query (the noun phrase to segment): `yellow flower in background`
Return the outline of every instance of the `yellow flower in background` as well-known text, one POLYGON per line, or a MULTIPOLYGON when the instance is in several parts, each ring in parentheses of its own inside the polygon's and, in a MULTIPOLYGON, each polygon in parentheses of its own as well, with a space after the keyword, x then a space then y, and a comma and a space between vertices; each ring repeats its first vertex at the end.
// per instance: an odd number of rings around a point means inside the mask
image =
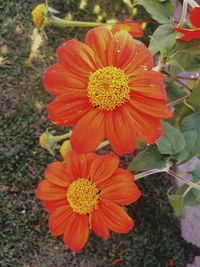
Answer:
POLYGON ((32 14, 33 21, 36 27, 40 29, 41 28, 43 27, 47 20, 47 14, 48 6, 47 8, 46 4, 40 4, 38 5, 33 9, 32 14))

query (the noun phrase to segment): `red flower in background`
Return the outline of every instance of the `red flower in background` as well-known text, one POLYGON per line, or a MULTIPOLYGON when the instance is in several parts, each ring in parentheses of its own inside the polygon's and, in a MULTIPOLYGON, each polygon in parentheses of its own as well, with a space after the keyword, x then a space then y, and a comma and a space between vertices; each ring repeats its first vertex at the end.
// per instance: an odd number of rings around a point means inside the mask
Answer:
POLYGON ((176 31, 182 34, 184 35, 182 36, 177 38, 180 40, 185 41, 189 41, 198 38, 200 38, 200 7, 194 7, 191 11, 189 17, 191 24, 195 27, 192 29, 176 28, 176 31))
POLYGON ((142 24, 137 22, 135 22, 130 19, 126 19, 123 23, 116 23, 115 27, 114 25, 111 31, 112 31, 113 35, 114 34, 119 31, 122 30, 126 31, 133 37, 135 37, 142 38, 143 36, 142 24))
POLYGON ((41 181, 36 190, 36 195, 43 203, 47 211, 51 213, 49 220, 49 228, 52 235, 55 236, 64 235, 64 242, 69 248, 75 252, 83 248, 87 241, 89 233, 89 229, 92 228, 96 234, 106 239, 109 237, 109 230, 118 233, 127 233, 134 225, 133 221, 121 206, 130 204, 136 201, 140 197, 141 193, 137 186, 134 182, 134 178, 132 174, 124 169, 118 168, 119 161, 118 157, 112 154, 102 156, 94 154, 78 154, 75 152, 68 152, 65 157, 66 162, 54 162, 49 164, 45 172, 45 179, 41 181))
POLYGON ((136 138, 141 138, 145 142, 149 144, 154 143, 161 135, 162 131, 160 119, 165 118, 171 118, 173 114, 166 102, 166 94, 162 74, 152 70, 153 66, 153 59, 148 49, 143 44, 136 42, 126 31, 120 31, 113 35, 112 32, 105 28, 95 28, 88 32, 85 39, 85 44, 74 39, 66 42, 58 48, 57 53, 60 60, 60 64, 56 64, 50 67, 45 73, 44 82, 47 91, 56 96, 56 99, 52 101, 48 107, 48 114, 49 118, 53 123, 64 126, 75 125, 72 133, 71 142, 72 149, 80 153, 87 153, 95 150, 102 141, 107 138, 115 151, 120 154, 132 152, 135 148, 136 138))

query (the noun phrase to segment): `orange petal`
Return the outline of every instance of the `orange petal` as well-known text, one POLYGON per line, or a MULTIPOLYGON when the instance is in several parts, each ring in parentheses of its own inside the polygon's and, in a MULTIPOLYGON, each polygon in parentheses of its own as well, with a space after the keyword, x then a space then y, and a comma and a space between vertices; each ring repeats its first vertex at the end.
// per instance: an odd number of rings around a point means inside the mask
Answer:
POLYGON ((54 200, 59 200, 67 198, 66 194, 67 192, 67 188, 61 187, 54 184, 45 179, 39 183, 39 184, 35 192, 36 196, 41 200, 53 201, 54 200))
POLYGON ((178 40, 187 41, 185 42, 190 41, 194 39, 200 38, 200 29, 195 30, 193 29, 187 29, 178 28, 174 29, 177 30, 175 31, 183 34, 183 36, 178 38, 178 40))
POLYGON ((127 104, 127 108, 135 123, 135 129, 138 137, 140 137, 144 142, 148 144, 152 144, 160 137, 162 133, 162 129, 160 120, 159 119, 148 115, 136 109, 132 106, 128 106, 127 104))
POLYGON ((129 103, 136 109, 151 116, 159 118, 164 118, 168 119, 173 117, 173 114, 171 108, 167 105, 165 101, 159 100, 158 100, 151 98, 145 97, 134 92, 131 92, 131 98, 129 99, 129 103))
POLYGON ((94 109, 90 111, 84 116, 83 116, 75 126, 71 137, 71 145, 74 150, 80 153, 88 153, 95 150, 99 144, 103 141, 105 135, 104 124, 104 112, 97 109, 94 109))
POLYGON ((68 71, 69 72, 77 76, 79 80, 80 79, 82 80, 81 76, 82 77, 84 77, 88 78, 89 73, 95 71, 96 69, 96 65, 95 61, 94 54, 90 47, 89 47, 83 43, 78 41, 79 40, 71 39, 73 40, 66 41, 62 46, 57 49, 57 54, 59 58, 61 63, 68 71))
POLYGON ((113 111, 108 113, 106 119, 106 136, 109 141, 111 144, 113 149, 119 154, 131 153, 135 150, 135 146, 136 134, 134 122, 132 118, 125 108, 120 108, 116 109, 113 111))
POLYGON ((64 94, 59 96, 51 102, 48 106, 48 114, 49 120, 55 124, 61 125, 64 126, 75 124, 86 112, 90 110, 92 106, 88 100, 86 96, 70 94, 64 94))
POLYGON ((196 7, 194 7, 191 11, 189 17, 190 17, 190 21, 192 24, 194 26, 198 28, 200 28, 200 6, 196 7))
POLYGON ((139 189, 136 184, 132 181, 133 182, 127 182, 123 181, 123 175, 120 182, 116 182, 113 175, 112 180, 113 178, 113 184, 103 189, 100 194, 100 199, 102 199, 105 201, 109 200, 117 204, 122 205, 128 205, 136 201, 140 198, 141 194, 140 190, 139 189))
POLYGON ((114 203, 110 201, 105 201, 105 202, 101 200, 99 203, 98 209, 99 215, 101 219, 108 228, 109 229, 114 232, 119 233, 127 233, 134 225, 132 218, 130 218, 123 208, 114 203))
POLYGON ((71 151, 67 153, 65 157, 66 165, 66 170, 71 179, 75 179, 83 177, 89 177, 90 171, 90 167, 93 161, 96 159, 97 155, 93 153, 87 154, 79 154, 74 151, 71 151))
POLYGON ((59 200, 49 201, 43 201, 43 205, 44 205, 46 211, 51 213, 52 212, 56 209, 61 206, 67 205, 68 203, 66 196, 65 198, 59 200))
POLYGON ((124 182, 129 183, 133 181, 134 181, 134 176, 128 171, 124 169, 120 168, 118 168, 110 178, 109 176, 109 178, 98 183, 98 189, 102 190, 112 185, 114 180, 116 184, 117 183, 124 182))
POLYGON ((111 176, 116 170, 119 164, 119 159, 116 155, 112 154, 106 154, 108 155, 99 156, 92 164, 90 170, 90 176, 93 182, 97 185, 101 182, 105 180, 111 176))
POLYGON ((87 241, 89 233, 89 227, 88 216, 86 215, 82 215, 74 213, 68 218, 67 226, 66 224, 64 235, 64 243, 74 252, 76 252, 82 249, 85 245, 87 241))
POLYGON ((95 28, 88 31, 85 38, 85 43, 93 50, 95 58, 98 63, 99 68, 100 67, 103 67, 108 65, 107 55, 106 53, 108 46, 109 46, 112 39, 112 33, 107 29, 103 27, 97 27, 99 28, 95 28))
POLYGON ((109 231, 107 227, 106 227, 104 223, 101 219, 99 215, 98 210, 94 210, 91 214, 91 224, 92 228, 96 234, 100 236, 104 239, 107 240, 109 237, 109 231))
POLYGON ((111 31, 112 31, 113 35, 114 34, 119 31, 121 30, 126 31, 133 37, 141 37, 139 38, 143 37, 143 32, 141 23, 134 22, 130 19, 126 19, 124 22, 120 23, 116 23, 114 27, 113 27, 111 31))
POLYGON ((130 63, 136 52, 137 47, 136 43, 131 36, 127 32, 123 31, 118 31, 114 36, 108 47, 107 52, 108 64, 123 69, 123 67, 130 63))
POLYGON ((137 44, 137 47, 134 54, 131 59, 129 63, 125 66, 123 66, 123 69, 125 72, 129 77, 133 77, 135 76, 137 72, 139 72, 143 70, 148 70, 152 69, 153 65, 153 58, 150 52, 146 46, 140 43, 141 44, 137 44))
POLYGON ((68 219, 72 214, 73 211, 69 205, 64 205, 66 206, 61 206, 59 207, 51 213, 50 217, 48 222, 50 231, 53 236, 58 236, 64 233, 67 222, 68 224, 68 219))
POLYGON ((50 66, 45 73, 44 78, 44 84, 48 92, 56 96, 58 96, 62 94, 64 94, 70 91, 71 93, 78 94, 85 94, 85 91, 87 87, 87 82, 81 81, 78 76, 74 76, 67 71, 67 69, 60 64, 56 64, 51 66, 50 66))
POLYGON ((148 70, 150 71, 143 71, 139 72, 136 76, 134 76, 129 84, 129 86, 131 89, 131 90, 136 92, 141 95, 153 98, 162 100, 166 100, 166 93, 164 84, 163 80, 163 76, 161 73, 148 70))
POLYGON ((68 187, 71 181, 69 177, 67 175, 65 171, 66 166, 65 163, 58 162, 54 162, 50 164, 49 164, 46 169, 45 172, 45 178, 50 182, 56 185, 63 187, 68 187))

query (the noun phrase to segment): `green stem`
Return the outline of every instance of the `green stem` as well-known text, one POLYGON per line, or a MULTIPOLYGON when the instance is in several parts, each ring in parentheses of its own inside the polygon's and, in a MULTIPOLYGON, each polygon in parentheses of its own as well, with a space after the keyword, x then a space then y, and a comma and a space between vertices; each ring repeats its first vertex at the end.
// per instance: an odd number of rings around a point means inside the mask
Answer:
POLYGON ((173 101, 169 103, 168 104, 168 105, 173 106, 177 105, 177 104, 181 103, 188 98, 188 95, 185 96, 180 98, 173 101))
POLYGON ((168 170, 168 169, 166 166, 165 168, 159 169, 153 169, 140 173, 136 175, 134 175, 135 180, 138 180, 144 177, 154 174, 158 173, 167 172, 168 170))
POLYGON ((167 173, 179 180, 184 183, 188 185, 193 188, 199 189, 200 191, 200 185, 196 184, 198 183, 193 183, 193 182, 181 176, 180 176, 176 173, 171 170, 168 170, 167 173))
POLYGON ((54 136, 52 137, 55 142, 57 142, 70 138, 70 137, 72 133, 71 129, 68 133, 58 136, 54 136))
POLYGON ((93 27, 104 26, 113 25, 116 23, 109 23, 93 22, 87 22, 77 21, 73 21, 62 19, 59 18, 53 15, 50 17, 47 24, 53 25, 59 27, 71 27, 75 26, 82 27, 93 27))

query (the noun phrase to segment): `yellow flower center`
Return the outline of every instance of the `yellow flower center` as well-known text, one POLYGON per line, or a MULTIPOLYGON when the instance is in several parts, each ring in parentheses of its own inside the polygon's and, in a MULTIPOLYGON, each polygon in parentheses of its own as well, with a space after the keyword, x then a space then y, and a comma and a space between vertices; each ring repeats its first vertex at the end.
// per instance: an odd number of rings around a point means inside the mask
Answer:
POLYGON ((111 66, 101 68, 90 74, 89 79, 87 90, 87 94, 91 103, 96 107, 102 110, 112 110, 124 103, 124 102, 130 98, 129 94, 130 90, 128 84, 128 76, 124 72, 124 71, 118 68, 111 66))
POLYGON ((37 28, 41 28, 43 25, 45 21, 45 17, 47 10, 46 5, 44 4, 39 4, 39 6, 38 4, 32 12, 32 15, 33 21, 35 25, 37 28))
POLYGON ((99 196, 98 192, 100 191, 95 187, 97 186, 90 181, 90 180, 82 178, 79 178, 79 179, 73 182, 69 187, 67 193, 67 198, 70 205, 73 210, 74 211, 80 214, 85 214, 89 213, 97 207, 99 196))

